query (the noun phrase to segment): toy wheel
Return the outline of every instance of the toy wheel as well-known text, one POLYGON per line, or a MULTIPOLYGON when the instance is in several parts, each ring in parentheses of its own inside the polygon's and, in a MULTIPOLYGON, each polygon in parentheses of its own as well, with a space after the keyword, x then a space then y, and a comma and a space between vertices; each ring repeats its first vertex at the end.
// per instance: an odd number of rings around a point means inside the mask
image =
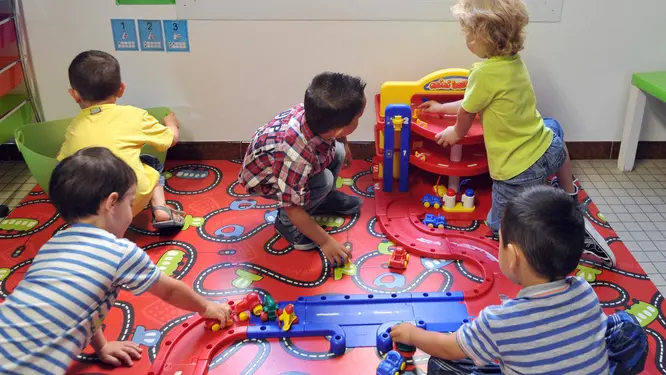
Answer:
POLYGON ((405 370, 406 366, 406 362, 403 362, 400 367, 400 370, 403 371, 405 370))
POLYGON ((438 229, 444 229, 444 225, 440 224, 439 226, 438 224, 438 229))
POLYGON ((278 308, 276 311, 276 313, 278 316, 282 314, 282 308, 278 308))
POLYGON ((435 203, 433 207, 436 209, 438 209, 442 206, 440 204, 436 203, 436 205, 435 203))
POLYGON ((211 331, 216 332, 218 332, 219 331, 221 327, 220 324, 216 323, 211 326, 211 331))
POLYGON ((397 371, 393 374, 395 375, 399 375, 399 371, 397 371))
POLYGON ((406 262, 405 260, 403 264, 405 268, 406 268, 408 264, 407 260, 406 262))
POLYGON ((407 261, 409 261, 410 255, 411 254, 406 254, 405 259, 407 261))
POLYGON ((263 306, 261 305, 257 305, 253 310, 254 315, 256 316, 260 316, 263 311, 263 306))
POLYGON ((268 314, 266 312, 262 312, 260 315, 260 319, 262 322, 266 322, 268 319, 268 314))
POLYGON ((428 202, 427 202, 423 204, 424 207, 429 208, 430 207, 430 203, 428 202))
POLYGON ((433 224, 429 224, 427 225, 429 228, 433 228, 433 224))
POLYGON ((247 321, 249 319, 249 315, 245 312, 241 312, 238 316, 240 321, 247 321))

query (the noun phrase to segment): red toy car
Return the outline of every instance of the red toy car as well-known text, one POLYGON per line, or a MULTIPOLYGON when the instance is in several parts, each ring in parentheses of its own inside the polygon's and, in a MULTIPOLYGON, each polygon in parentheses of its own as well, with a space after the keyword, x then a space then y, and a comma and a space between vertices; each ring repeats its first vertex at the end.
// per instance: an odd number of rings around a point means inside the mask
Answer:
POLYGON ((240 321, 247 321, 250 317, 247 311, 251 311, 255 316, 260 316, 263 310, 262 302, 257 292, 250 293, 240 301, 233 304, 231 306, 235 314, 237 314, 240 321))
POLYGON ((405 249, 399 246, 396 246, 390 257, 388 264, 390 268, 402 269, 406 269, 408 264, 409 256, 405 249))

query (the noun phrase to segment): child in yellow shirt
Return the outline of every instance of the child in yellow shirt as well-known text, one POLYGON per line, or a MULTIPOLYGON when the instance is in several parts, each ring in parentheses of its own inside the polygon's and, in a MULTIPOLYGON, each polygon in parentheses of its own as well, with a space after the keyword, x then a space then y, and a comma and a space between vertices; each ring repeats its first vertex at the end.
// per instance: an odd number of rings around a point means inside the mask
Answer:
MULTIPOLYGON (((459 0, 452 10, 459 19, 469 50, 484 61, 475 63, 471 69, 464 98, 460 101, 442 104, 432 101, 425 102, 420 107, 422 111, 457 115, 457 123, 437 134, 436 139, 441 146, 454 145, 467 134, 476 115, 481 117, 490 175, 493 180, 492 193, 492 206, 487 219, 488 226, 494 233, 498 233, 506 202, 527 187, 545 183, 548 177, 556 174, 559 187, 566 191, 574 200, 578 201, 578 189, 573 180, 569 157, 563 138, 563 132, 559 123, 553 119, 543 118, 536 107, 536 98, 529 73, 519 54, 523 47, 525 36, 524 28, 529 22, 526 6, 522 0, 459 0)), ((607 263, 614 263, 614 256, 601 249, 595 248, 594 254, 607 263)))
POLYGON ((117 99, 123 96, 125 85, 121 80, 119 61, 109 54, 101 51, 86 51, 75 57, 69 67, 70 94, 82 110, 73 120, 66 132, 65 139, 58 156, 59 161, 84 148, 98 146, 107 148, 131 167, 137 175, 137 191, 133 206, 133 215, 137 214, 145 208, 150 201, 152 206, 153 224, 156 229, 184 226, 184 213, 167 206, 164 191, 163 164, 152 155, 141 154, 142 147, 147 144, 159 151, 164 151, 176 144, 179 138, 179 124, 173 112, 164 118, 164 125, 144 110, 135 107, 116 105, 117 99))

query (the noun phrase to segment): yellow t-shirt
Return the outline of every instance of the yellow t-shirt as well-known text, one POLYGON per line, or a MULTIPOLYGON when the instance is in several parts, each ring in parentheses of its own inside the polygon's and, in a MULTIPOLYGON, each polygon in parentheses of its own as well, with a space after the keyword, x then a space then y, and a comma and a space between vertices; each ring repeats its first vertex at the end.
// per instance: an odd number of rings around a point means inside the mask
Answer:
POLYGON ((86 147, 98 146, 107 148, 124 161, 134 170, 137 176, 137 193, 133 209, 135 215, 146 207, 152 195, 153 190, 159 179, 159 173, 154 169, 143 164, 140 160, 141 149, 144 145, 149 144, 159 151, 165 151, 171 146, 174 136, 172 130, 161 124, 145 110, 130 106, 121 106, 114 104, 104 104, 85 108, 73 119, 66 132, 64 142, 60 150, 58 161, 63 159, 86 147))
POLYGON ((545 126, 541 115, 536 108, 536 98, 528 71, 519 55, 504 57, 493 57, 485 61, 474 64, 470 72, 467 87, 461 107, 469 113, 479 113, 482 122, 490 174, 494 180, 508 180, 527 170, 543 155, 550 146, 553 135, 552 131, 545 126))

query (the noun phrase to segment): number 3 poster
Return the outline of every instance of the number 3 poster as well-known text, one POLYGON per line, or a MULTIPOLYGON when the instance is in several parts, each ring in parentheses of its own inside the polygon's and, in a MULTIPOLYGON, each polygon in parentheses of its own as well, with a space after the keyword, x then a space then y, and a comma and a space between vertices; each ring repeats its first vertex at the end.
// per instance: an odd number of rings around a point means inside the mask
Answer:
POLYGON ((188 33, 188 25, 186 20, 163 20, 166 43, 166 48, 167 52, 190 52, 190 45, 188 33))

